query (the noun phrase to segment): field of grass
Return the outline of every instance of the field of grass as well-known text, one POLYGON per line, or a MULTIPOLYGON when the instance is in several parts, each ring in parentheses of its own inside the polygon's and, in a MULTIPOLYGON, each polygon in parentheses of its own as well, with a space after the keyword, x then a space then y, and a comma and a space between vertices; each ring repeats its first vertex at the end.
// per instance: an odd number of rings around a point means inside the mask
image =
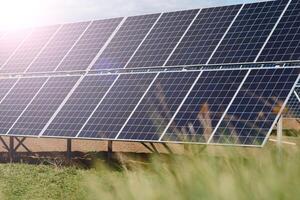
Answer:
POLYGON ((214 199, 238 200, 247 199, 251 200, 256 199, 262 200, 267 199, 277 200, 288 199, 300 199, 300 151, 294 148, 286 148, 281 151, 271 147, 252 151, 247 149, 237 148, 204 149, 198 147, 191 149, 187 154, 174 156, 160 155, 153 155, 148 161, 135 159, 129 163, 130 157, 118 156, 120 164, 110 167, 103 161, 99 160, 92 169, 83 169, 72 167, 56 167, 43 165, 5 164, 0 165, 0 199, 96 199, 125 199, 149 200, 156 199, 203 199, 207 200, 214 199))

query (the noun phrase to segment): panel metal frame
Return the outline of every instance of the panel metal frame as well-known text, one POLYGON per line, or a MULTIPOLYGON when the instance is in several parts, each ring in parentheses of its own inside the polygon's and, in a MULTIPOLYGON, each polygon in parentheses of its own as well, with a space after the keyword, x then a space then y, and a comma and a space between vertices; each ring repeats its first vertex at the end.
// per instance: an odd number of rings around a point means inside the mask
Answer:
POLYGON ((117 140, 119 136, 122 132, 125 127, 133 115, 140 104, 145 97, 148 92, 153 85, 160 73, 159 71, 155 76, 150 84, 138 102, 126 120, 116 136, 115 135, 115 140, 117 140))
POLYGON ((293 93, 296 87, 296 86, 300 79, 300 75, 299 73, 297 80, 294 85, 286 99, 282 106, 280 110, 277 114, 277 116, 274 121, 271 127, 262 144, 263 145, 258 145, 259 147, 263 147, 267 142, 270 136, 272 131, 274 128, 276 124, 280 118, 284 109, 285 108, 287 103, 288 103, 288 101, 293 93))
POLYGON ((175 46, 170 54, 166 60, 163 65, 163 67, 165 67, 169 60, 172 56, 178 47, 179 45, 182 41, 190 29, 191 27, 194 23, 197 18, 202 10, 203 9, 199 9, 198 13, 196 14, 194 18, 191 22, 189 26, 188 26, 186 30, 178 42, 175 46))
POLYGON ((293 0, 289 0, 289 1, 279 17, 273 28, 265 42, 257 55, 257 56, 254 61, 256 63, 264 49, 267 44, 272 36, 277 27, 280 22, 282 18, 286 12, 292 1, 293 0))
POLYGON ((78 132, 76 136, 74 137, 76 138, 80 138, 79 136, 83 129, 84 129, 88 122, 97 110, 103 101, 111 90, 115 84, 119 79, 119 78, 121 75, 119 74, 113 82, 109 88, 98 103, 96 107, 95 107, 93 111, 87 119, 81 128, 78 132))
POLYGON ((68 56, 70 53, 82 38, 85 34, 88 29, 89 29, 93 22, 94 21, 90 21, 90 22, 84 30, 79 36, 76 41, 75 41, 71 47, 64 56, 53 71, 51 72, 56 72, 56 71, 61 65, 68 56))
POLYGON ((22 40, 10 55, 7 59, 0 67, 1 70, 6 64, 7 66, 7 64, 12 58, 20 48, 25 42, 32 34, 34 30, 35 29, 31 29, 27 35, 25 35, 25 36, 22 40))
POLYGON ((19 115, 15 121, 12 125, 8 130, 6 134, 4 135, 8 135, 8 134, 15 125, 26 111, 27 111, 28 108, 35 99, 39 94, 40 92, 48 82, 50 78, 49 76, 38 90, 31 100, 29 102, 23 110, 19 115))
POLYGON ((300 98, 297 92, 295 91, 297 90, 294 90, 294 94, 299 102, 300 104, 300 98))
POLYGON ((46 43, 40 50, 33 60, 31 62, 24 71, 23 73, 26 73, 33 64, 39 57, 44 51, 48 46, 57 34, 60 31, 63 26, 64 25, 60 25, 57 29, 52 35, 46 43))
POLYGON ((108 39, 99 51, 91 62, 88 67, 85 71, 87 71, 87 72, 91 70, 91 69, 97 61, 99 57, 100 57, 107 47, 118 32, 119 30, 123 25, 127 18, 128 17, 124 17, 112 33, 108 39))
POLYGON ((157 19, 152 26, 148 32, 140 43, 139 45, 129 59, 122 69, 126 69, 126 68, 129 64, 135 55, 143 44, 152 31, 153 29, 161 18, 164 13, 160 13, 159 17, 157 19))
POLYGON ((68 93, 66 97, 64 99, 60 105, 56 110, 52 116, 46 124, 39 134, 38 138, 39 137, 45 132, 45 131, 57 115, 68 100, 76 89, 81 82, 84 78, 86 76, 82 75, 77 81, 75 84, 68 93))
POLYGON ((221 39, 214 50, 209 58, 206 63, 207 66, 210 62, 212 58, 223 41, 229 31, 232 27, 238 17, 245 6, 245 4, 242 4, 240 9, 231 23, 221 39))
POLYGON ((198 76, 195 80, 193 84, 192 83, 191 87, 187 93, 179 106, 170 120, 160 137, 158 141, 161 142, 163 138, 170 126, 174 120, 176 116, 184 104, 184 103, 187 99, 191 92, 192 91, 199 80, 203 72, 204 71, 200 71, 199 75, 198 76))
POLYGON ((218 123, 212 133, 207 142, 207 144, 214 144, 212 143, 211 142, 217 130, 221 124, 226 115, 227 115, 228 111, 230 108, 232 104, 236 98, 241 89, 249 75, 251 71, 251 70, 250 68, 242 81, 239 86, 237 90, 231 100, 223 114, 220 119, 218 123))

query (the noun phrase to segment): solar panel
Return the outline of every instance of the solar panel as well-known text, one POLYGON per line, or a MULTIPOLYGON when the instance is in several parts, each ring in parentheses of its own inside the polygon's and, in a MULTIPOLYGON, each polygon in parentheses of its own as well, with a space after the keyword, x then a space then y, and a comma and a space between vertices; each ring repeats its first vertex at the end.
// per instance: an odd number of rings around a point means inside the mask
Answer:
POLYGON ((238 94, 237 95, 225 116, 222 120, 220 125, 217 129, 213 138, 212 143, 219 144, 244 145, 262 145, 269 134, 273 126, 276 122, 287 98, 292 91, 299 74, 299 68, 283 68, 281 69, 253 69, 250 73, 238 94))
POLYGON ((42 77, 40 78, 21 78, 10 91, 1 102, 0 107, 0 135, 5 135, 16 120, 37 92, 41 87, 46 80, 48 78, 42 77))
POLYGON ((199 72, 174 72, 162 73, 157 77, 155 81, 147 92, 145 96, 125 125, 123 127, 117 139, 128 140, 138 140, 157 141, 159 138, 162 132, 166 127, 190 89, 193 84, 201 72, 197 71, 199 72))
POLYGON ((114 139, 122 127, 125 122, 132 112, 154 79, 157 74, 155 73, 147 73, 143 74, 124 74, 120 75, 117 81, 116 81, 111 89, 93 113, 80 133, 78 137, 87 138, 97 138, 103 139, 107 138, 114 139))
POLYGON ((300 2, 297 0, 292 0, 290 5, 272 35, 261 54, 258 60, 259 62, 268 61, 283 61, 300 60, 300 14, 299 16, 300 10, 300 2))
POLYGON ((122 18, 116 18, 112 19, 94 21, 87 30, 79 41, 68 55, 59 66, 56 71, 63 71, 80 70, 84 70, 88 68, 90 64, 97 54, 101 49, 117 27, 121 23, 122 18))
POLYGON ((246 4, 235 21, 223 40, 220 45, 217 49, 210 61, 211 64, 224 63, 233 63, 250 62, 254 62, 257 56, 260 51, 273 28, 287 4, 288 0, 278 0, 276 1, 272 1, 250 4, 246 4))
POLYGON ((18 118, 10 128, 7 135, 39 135, 43 128, 55 112, 70 91, 79 78, 78 76, 69 76, 67 77, 52 77, 48 79, 40 90, 23 112, 19 114, 18 118))
POLYGON ((145 40, 138 50, 134 55, 130 61, 126 66, 126 68, 131 68, 161 66, 164 64, 168 57, 175 47, 199 11, 200 10, 189 10, 187 11, 183 11, 167 13, 164 13, 145 40))
POLYGON ((2 73, 17 73, 24 72, 26 69, 35 58, 42 49, 47 43, 51 37, 59 27, 58 25, 55 26, 43 27, 35 29, 18 49, 8 62, 3 66, 2 67, 0 71, 2 73))
POLYGON ((3 78, 1 79, 0 80, 0 102, 1 104, 2 100, 7 94, 17 81, 17 79, 10 78, 6 79, 8 78, 3 78))
POLYGON ((160 14, 153 14, 151 15, 147 15, 130 17, 126 19, 126 20, 117 33, 114 37, 96 62, 92 69, 94 70, 123 68, 130 58, 134 53, 140 44, 152 27, 158 18, 160 14))
POLYGON ((184 141, 200 143, 206 143, 224 112, 229 105, 230 102, 246 75, 248 70, 225 70, 221 71, 204 71, 186 99, 167 130, 166 129, 162 141, 184 141))
POLYGON ((22 32, 16 31, 10 31, 5 34, 1 39, 0 37, 0 67, 4 64, 5 64, 8 59, 17 48, 22 42, 30 33, 30 30, 22 30, 22 32))
POLYGON ((228 28, 237 14, 241 7, 241 5, 234 6, 230 6, 202 9, 200 13, 191 27, 170 58, 166 65, 169 66, 185 65, 204 64, 206 63, 222 38, 228 28))
POLYGON ((83 23, 67 24, 63 25, 63 26, 57 33, 51 41, 38 57, 30 66, 27 70, 26 72, 49 72, 54 71, 59 64, 69 51, 87 27, 90 22, 81 22, 83 23))
POLYGON ((298 87, 296 87, 295 90, 291 96, 288 102, 285 110, 284 111, 284 118, 295 118, 300 119, 300 88, 298 87))
POLYGON ((43 134, 43 136, 54 136, 75 137, 87 120, 97 106, 117 77, 117 75, 89 75, 84 78, 80 84, 73 93, 57 115, 50 124, 43 134))

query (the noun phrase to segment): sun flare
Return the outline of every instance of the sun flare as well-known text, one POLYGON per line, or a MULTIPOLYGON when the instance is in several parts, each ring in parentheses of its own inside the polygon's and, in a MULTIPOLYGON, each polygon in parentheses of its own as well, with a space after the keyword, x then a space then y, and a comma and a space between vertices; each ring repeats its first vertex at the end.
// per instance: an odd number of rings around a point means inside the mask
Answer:
POLYGON ((43 10, 42 2, 44 1, 32 0, 0 0, 0 29, 6 30, 17 29, 39 25, 41 22, 41 18, 44 8, 43 10))

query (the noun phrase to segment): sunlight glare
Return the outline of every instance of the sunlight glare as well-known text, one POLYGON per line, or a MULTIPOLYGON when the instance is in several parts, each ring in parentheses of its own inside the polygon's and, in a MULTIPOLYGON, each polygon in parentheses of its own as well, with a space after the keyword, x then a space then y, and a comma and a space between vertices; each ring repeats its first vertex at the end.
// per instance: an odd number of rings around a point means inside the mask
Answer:
POLYGON ((44 10, 42 4, 43 1, 35 0, 0 0, 0 30, 12 30, 35 26, 40 25, 42 22, 42 15, 44 10))

